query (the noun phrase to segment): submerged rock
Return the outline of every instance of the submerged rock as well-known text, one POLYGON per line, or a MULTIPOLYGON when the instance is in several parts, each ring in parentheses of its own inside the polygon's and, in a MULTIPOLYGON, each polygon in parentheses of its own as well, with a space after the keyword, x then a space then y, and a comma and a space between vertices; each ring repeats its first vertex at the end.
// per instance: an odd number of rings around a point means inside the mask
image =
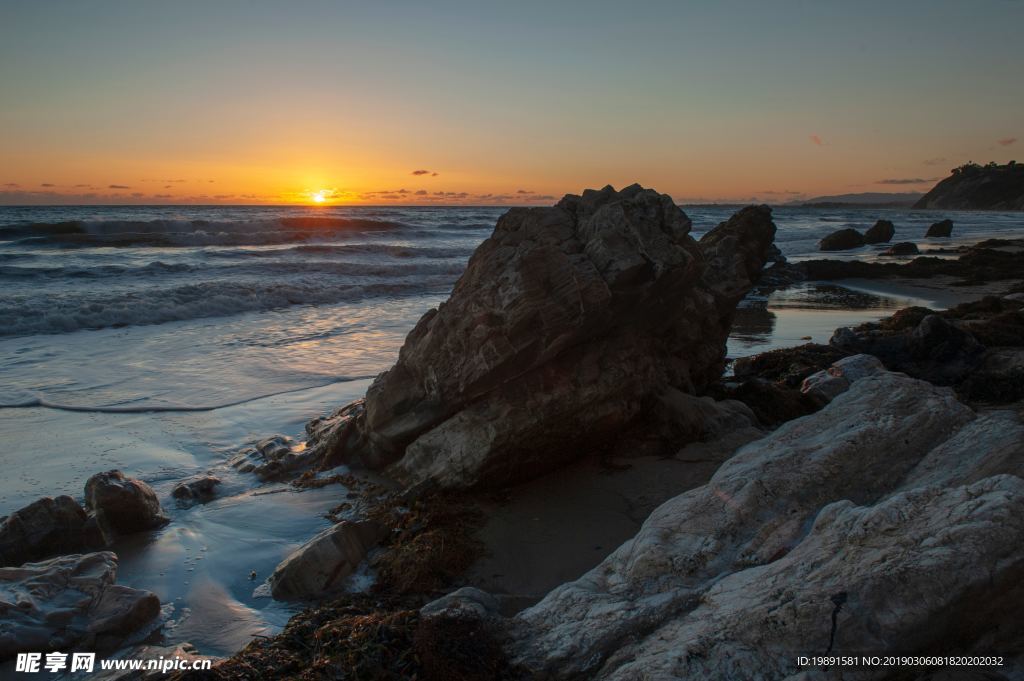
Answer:
POLYGON ((916 255, 920 253, 920 252, 916 244, 909 242, 902 242, 895 244, 881 253, 884 256, 897 256, 916 255))
POLYGON ((925 236, 928 237, 950 237, 952 232, 953 224, 952 220, 946 219, 932 224, 928 229, 925 236))
POLYGON ((230 465, 244 473, 253 473, 263 480, 274 479, 308 466, 311 462, 313 453, 301 446, 296 446, 291 439, 280 434, 259 441, 237 455, 230 461, 230 465))
POLYGON ((93 475, 85 484, 85 507, 94 513, 96 522, 108 544, 119 534, 128 534, 157 528, 167 523, 169 519, 164 513, 154 490, 147 484, 139 480, 127 477, 119 469, 93 475))
POLYGON ((44 497, 13 513, 0 523, 0 566, 14 566, 58 554, 78 552, 96 545, 89 537, 86 530, 87 514, 76 501, 67 495, 54 498, 44 497))
POLYGON ((422 317, 401 349, 397 364, 373 383, 364 402, 332 416, 309 442, 325 462, 390 468, 389 472, 407 484, 427 483, 452 488, 501 484, 529 478, 606 444, 641 414, 647 404, 669 386, 694 395, 719 377, 724 366, 725 344, 735 306, 759 277, 775 232, 769 207, 747 207, 696 242, 689 234, 691 222, 669 197, 635 185, 618 192, 610 187, 564 198, 553 208, 513 208, 500 219, 492 236, 477 249, 447 302, 422 317))
POLYGON ((366 555, 384 536, 384 528, 374 521, 342 522, 321 532, 288 557, 276 568, 269 581, 272 596, 279 600, 301 600, 319 598, 342 587, 344 579, 355 571, 366 555))
POLYGON ((115 648, 128 637, 155 620, 161 610, 157 595, 115 584, 118 558, 111 551, 80 555, 69 555, 37 563, 28 563, 19 567, 0 568, 0 661, 23 651, 44 651, 78 649, 103 651, 115 648))
POLYGON ((891 241, 895 233, 895 228, 892 222, 888 220, 880 219, 870 228, 864 233, 864 243, 868 244, 885 243, 891 241))
POLYGON ((638 533, 582 578, 561 586, 510 621, 509 655, 531 675, 546 678, 802 678, 794 650, 813 654, 900 654, 910 650, 970 650, 974 644, 1012 650, 1009 642, 1022 640, 1024 626, 1007 602, 1019 598, 1024 549, 1024 425, 1013 411, 978 415, 957 400, 951 390, 898 374, 881 371, 861 377, 818 413, 784 424, 775 432, 736 451, 707 484, 672 499, 654 511, 638 533))
POLYGON ((847 250, 860 247, 866 243, 863 235, 855 229, 851 228, 846 228, 832 233, 822 239, 819 243, 819 250, 824 251, 834 251, 847 250))
POLYGON ((221 480, 215 476, 211 475, 202 475, 187 479, 176 485, 172 492, 172 497, 184 503, 209 500, 215 495, 217 486, 221 484, 221 480))

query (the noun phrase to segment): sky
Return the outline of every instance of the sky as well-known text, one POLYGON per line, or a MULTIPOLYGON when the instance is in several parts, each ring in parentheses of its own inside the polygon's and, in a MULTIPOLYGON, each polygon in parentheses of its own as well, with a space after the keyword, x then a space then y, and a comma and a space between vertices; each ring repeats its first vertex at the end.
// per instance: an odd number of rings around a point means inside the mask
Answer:
POLYGON ((222 203, 547 204, 568 191, 637 182, 672 195, 680 203, 753 200, 780 202, 826 194, 926 190, 962 162, 1024 160, 1024 52, 1020 48, 1023 0, 779 1, 569 1, 475 2, 187 0, 152 2, 0 0, 0 204, 222 203))

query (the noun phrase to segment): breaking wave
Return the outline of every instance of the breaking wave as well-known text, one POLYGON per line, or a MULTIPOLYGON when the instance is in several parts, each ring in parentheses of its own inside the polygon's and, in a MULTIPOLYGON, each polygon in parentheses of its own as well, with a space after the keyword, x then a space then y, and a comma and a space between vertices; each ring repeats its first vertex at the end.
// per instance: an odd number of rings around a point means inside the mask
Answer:
POLYGON ((39 300, 26 296, 9 296, 0 301, 0 336, 15 336, 62 333, 80 330, 155 324, 193 319, 226 316, 250 312, 262 312, 303 305, 323 305, 383 297, 401 297, 442 293, 450 288, 453 278, 448 275, 433 275, 405 281, 368 284, 330 284, 311 278, 284 283, 269 281, 216 281, 166 288, 149 288, 140 291, 73 293, 50 296, 41 307, 39 300))
POLYGON ((283 244, 306 241, 327 240, 360 233, 402 229, 409 226, 399 222, 360 218, 324 217, 310 217, 306 216, 244 221, 170 220, 136 221, 87 221, 41 222, 0 226, 0 241, 8 241, 23 245, 49 245, 67 247, 128 247, 135 246, 170 247, 283 244))

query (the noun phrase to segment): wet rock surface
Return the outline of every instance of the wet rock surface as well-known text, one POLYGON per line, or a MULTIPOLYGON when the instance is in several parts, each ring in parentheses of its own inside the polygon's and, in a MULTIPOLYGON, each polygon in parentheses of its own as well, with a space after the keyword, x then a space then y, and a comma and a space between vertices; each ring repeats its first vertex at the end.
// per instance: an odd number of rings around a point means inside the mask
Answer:
POLYGON ((11 514, 0 523, 0 567, 13 566, 63 553, 74 553, 101 545, 94 536, 90 536, 86 528, 87 516, 85 511, 73 498, 66 496, 59 496, 55 498, 45 497, 11 514))
POLYGON ((863 235, 855 229, 851 228, 847 228, 835 232, 823 238, 819 243, 819 250, 824 251, 835 251, 848 250, 860 247, 866 243, 863 235))
POLYGON ((895 228, 892 222, 888 220, 880 219, 870 228, 864 234, 864 243, 868 244, 887 243, 895 236, 895 228))
POLYGON ((407 338, 396 365, 373 383, 363 405, 332 415, 332 428, 320 428, 310 445, 324 461, 383 468, 406 484, 461 488, 496 485, 533 477, 607 443, 640 415, 648 402, 669 387, 694 395, 716 380, 724 367, 725 342, 736 305, 756 281, 767 258, 775 230, 768 207, 747 207, 697 241, 689 236, 690 220, 668 197, 635 185, 618 192, 610 187, 568 196, 552 208, 513 209, 500 219, 492 236, 477 249, 448 301, 424 316, 407 338))
POLYGON ((920 251, 916 244, 909 242, 901 242, 896 244, 895 244, 881 253, 884 256, 897 256, 918 255, 920 251))
POLYGON ((169 521, 162 508, 154 490, 147 484, 139 480, 127 477, 118 469, 94 475, 85 483, 85 506, 94 516, 97 524, 108 544, 120 535, 149 530, 160 527, 169 521))
POLYGON ((75 554, 15 567, 0 568, 0 661, 22 651, 68 650, 75 647, 98 651, 107 651, 116 648, 129 636, 155 621, 160 611, 159 599, 152 593, 115 584, 118 558, 111 552, 75 554))
POLYGON ((221 484, 221 480, 214 475, 202 475, 187 479, 176 485, 172 491, 172 496, 182 504, 207 501, 213 498, 216 494, 217 487, 221 484))
POLYGON ((277 600, 301 600, 319 598, 341 589, 346 578, 355 571, 371 549, 384 537, 384 527, 371 520, 354 522, 343 521, 317 535, 292 554, 276 568, 269 581, 271 593, 277 600))
POLYGON ((952 234, 953 224, 952 220, 946 219, 932 224, 928 229, 925 235, 927 237, 951 237, 952 234))

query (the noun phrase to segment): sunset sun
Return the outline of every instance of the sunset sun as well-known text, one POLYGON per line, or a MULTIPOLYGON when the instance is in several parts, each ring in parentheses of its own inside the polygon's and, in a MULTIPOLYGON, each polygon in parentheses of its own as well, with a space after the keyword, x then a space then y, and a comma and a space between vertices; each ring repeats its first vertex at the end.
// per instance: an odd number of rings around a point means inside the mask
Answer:
POLYGON ((311 197, 313 202, 317 204, 322 204, 326 202, 327 198, 325 190, 320 190, 313 193, 311 197))

